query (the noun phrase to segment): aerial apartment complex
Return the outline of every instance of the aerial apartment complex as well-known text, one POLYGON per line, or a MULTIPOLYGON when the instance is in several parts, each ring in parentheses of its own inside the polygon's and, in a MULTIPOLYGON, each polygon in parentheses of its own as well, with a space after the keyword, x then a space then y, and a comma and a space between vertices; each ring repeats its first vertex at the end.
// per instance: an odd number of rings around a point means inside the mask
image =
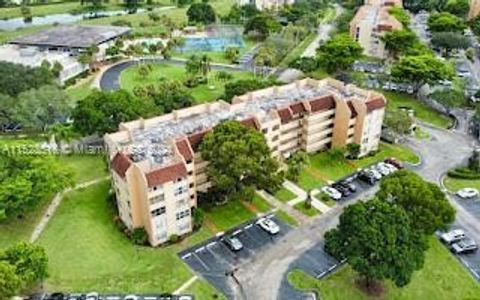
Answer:
POLYGON ((120 124, 118 132, 105 135, 105 142, 109 152, 113 188, 116 194, 119 215, 128 228, 144 227, 148 234, 150 243, 155 246, 165 242, 173 235, 182 235, 192 231, 192 211, 197 207, 197 192, 206 192, 211 185, 206 173, 207 161, 203 161, 198 149, 203 137, 222 121, 235 120, 262 133, 274 157, 281 159, 289 156, 298 149, 310 153, 334 147, 343 147, 351 143, 360 144, 361 156, 378 149, 386 102, 384 96, 379 93, 358 88, 333 79, 315 80, 307 78, 286 85, 270 87, 235 97, 230 104, 221 100, 175 111, 169 114, 120 124))
POLYGON ((394 16, 390 15, 389 10, 394 6, 402 6, 402 1, 391 1, 367 0, 365 4, 359 8, 356 14, 350 23, 350 36, 357 41, 358 41, 364 50, 364 54, 370 56, 381 58, 387 57, 388 53, 385 48, 385 44, 380 38, 385 34, 390 31, 401 29, 404 27, 394 16))

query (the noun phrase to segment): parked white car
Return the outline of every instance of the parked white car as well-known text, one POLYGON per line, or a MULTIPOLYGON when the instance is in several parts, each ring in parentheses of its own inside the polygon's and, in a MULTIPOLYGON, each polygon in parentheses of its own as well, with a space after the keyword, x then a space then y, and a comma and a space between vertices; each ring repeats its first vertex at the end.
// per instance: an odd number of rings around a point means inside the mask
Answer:
POLYGON ((452 251, 457 254, 459 254, 475 252, 478 250, 478 246, 474 240, 467 238, 465 238, 453 244, 452 245, 452 251))
POLYGON ((99 294, 96 292, 92 292, 87 294, 86 295, 85 300, 98 300, 99 298, 99 294))
POLYGON ((385 166, 383 162, 379 162, 375 167, 376 170, 383 176, 384 176, 388 175, 392 173, 389 168, 385 166))
POLYGON ((269 233, 273 235, 278 233, 280 230, 279 226, 272 220, 267 218, 260 218, 257 222, 258 225, 264 230, 269 233))
POLYGON ((126 296, 125 296, 123 300, 140 300, 140 298, 138 296, 134 295, 128 295, 126 296))
POLYGON ((450 244, 461 240, 465 238, 465 232, 461 229, 456 229, 442 234, 440 237, 442 241, 448 244, 450 244))
POLYGON ((479 194, 478 190, 473 188, 464 188, 459 190, 458 190, 456 194, 460 197, 465 199, 469 198, 473 198, 478 196, 479 194))
POLYGON ((329 186, 325 186, 321 188, 321 191, 328 195, 328 196, 334 200, 339 200, 342 198, 342 194, 337 190, 336 189, 329 186))
POLYGON ((377 171, 375 167, 371 167, 373 168, 370 168, 370 170, 372 174, 376 180, 380 180, 382 178, 382 174, 381 173, 377 171))

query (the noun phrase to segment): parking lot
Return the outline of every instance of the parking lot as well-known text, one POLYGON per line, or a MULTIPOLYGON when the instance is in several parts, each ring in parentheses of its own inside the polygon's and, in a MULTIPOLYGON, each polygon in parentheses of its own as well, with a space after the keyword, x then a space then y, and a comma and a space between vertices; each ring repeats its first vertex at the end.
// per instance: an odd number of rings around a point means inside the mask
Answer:
MULTIPOLYGON (((191 295, 176 295, 164 294, 160 295, 156 294, 131 295, 118 294, 107 294, 103 295, 98 295, 98 300, 122 300, 126 297, 130 300, 132 296, 136 296, 138 300, 192 300, 195 298, 191 295)), ((49 295, 48 294, 36 295, 30 298, 33 300, 82 300, 86 299, 86 294, 75 293, 62 295, 57 293, 49 295)))
POLYGON ((200 274, 216 288, 229 298, 233 298, 233 293, 232 289, 235 279, 233 275, 238 265, 246 261, 254 258, 255 254, 276 242, 292 228, 272 215, 266 216, 274 221, 280 228, 279 233, 272 235, 266 232, 255 223, 257 219, 251 220, 231 230, 220 237, 212 238, 182 252, 177 255, 194 270, 200 274), (236 251, 232 251, 226 244, 223 239, 227 236, 233 236, 239 239, 243 245, 243 249, 236 251))

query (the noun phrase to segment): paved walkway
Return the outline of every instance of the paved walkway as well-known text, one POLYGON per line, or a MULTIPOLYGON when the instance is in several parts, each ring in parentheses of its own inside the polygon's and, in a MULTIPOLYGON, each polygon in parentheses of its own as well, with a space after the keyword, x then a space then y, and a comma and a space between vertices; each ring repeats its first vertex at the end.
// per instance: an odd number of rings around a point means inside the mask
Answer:
POLYGON ((197 281, 198 277, 199 276, 195 275, 193 276, 181 286, 176 290, 173 293, 173 295, 177 295, 181 294, 187 289, 194 283, 197 281))
MULTIPOLYGON (((330 35, 330 33, 334 27, 331 21, 330 23, 323 23, 319 24, 317 31, 317 36, 305 50, 301 57, 311 57, 315 56, 316 52, 316 49, 320 46, 320 42, 324 41, 328 39, 330 35)), ((338 5, 335 5, 335 16, 334 20, 342 13, 343 9, 343 8, 338 5)))
POLYGON ((257 193, 273 206, 284 211, 296 219, 299 224, 304 224, 308 222, 310 218, 306 216, 297 210, 295 209, 290 205, 279 200, 272 195, 266 192, 267 191, 259 190, 261 191, 257 191, 257 193))
POLYGON ((39 223, 35 227, 29 240, 30 244, 36 241, 44 230, 49 221, 56 211, 62 200, 64 195, 65 194, 74 190, 87 187, 108 179, 111 177, 106 175, 106 177, 100 178, 90 181, 82 183, 77 185, 72 188, 65 189, 65 190, 56 194, 52 200, 45 213, 39 223))
MULTIPOLYGON (((283 186, 289 190, 297 195, 298 197, 288 202, 288 205, 293 206, 301 202, 306 200, 307 196, 307 192, 306 192, 301 188, 297 185, 291 181, 285 180, 283 184, 283 186)), ((314 196, 321 192, 317 189, 311 191, 312 199, 312 206, 316 209, 320 211, 321 213, 325 213, 331 209, 332 208, 325 204, 314 196)))

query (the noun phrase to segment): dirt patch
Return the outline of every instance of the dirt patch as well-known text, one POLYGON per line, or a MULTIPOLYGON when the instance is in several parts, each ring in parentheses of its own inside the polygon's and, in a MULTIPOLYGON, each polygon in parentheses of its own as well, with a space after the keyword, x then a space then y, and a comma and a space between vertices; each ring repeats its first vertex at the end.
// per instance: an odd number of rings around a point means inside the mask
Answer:
POLYGON ((368 281, 364 278, 359 278, 354 281, 356 282, 355 283, 356 287, 369 296, 381 299, 383 299, 384 294, 385 292, 385 288, 382 282, 377 280, 370 280, 368 281))

